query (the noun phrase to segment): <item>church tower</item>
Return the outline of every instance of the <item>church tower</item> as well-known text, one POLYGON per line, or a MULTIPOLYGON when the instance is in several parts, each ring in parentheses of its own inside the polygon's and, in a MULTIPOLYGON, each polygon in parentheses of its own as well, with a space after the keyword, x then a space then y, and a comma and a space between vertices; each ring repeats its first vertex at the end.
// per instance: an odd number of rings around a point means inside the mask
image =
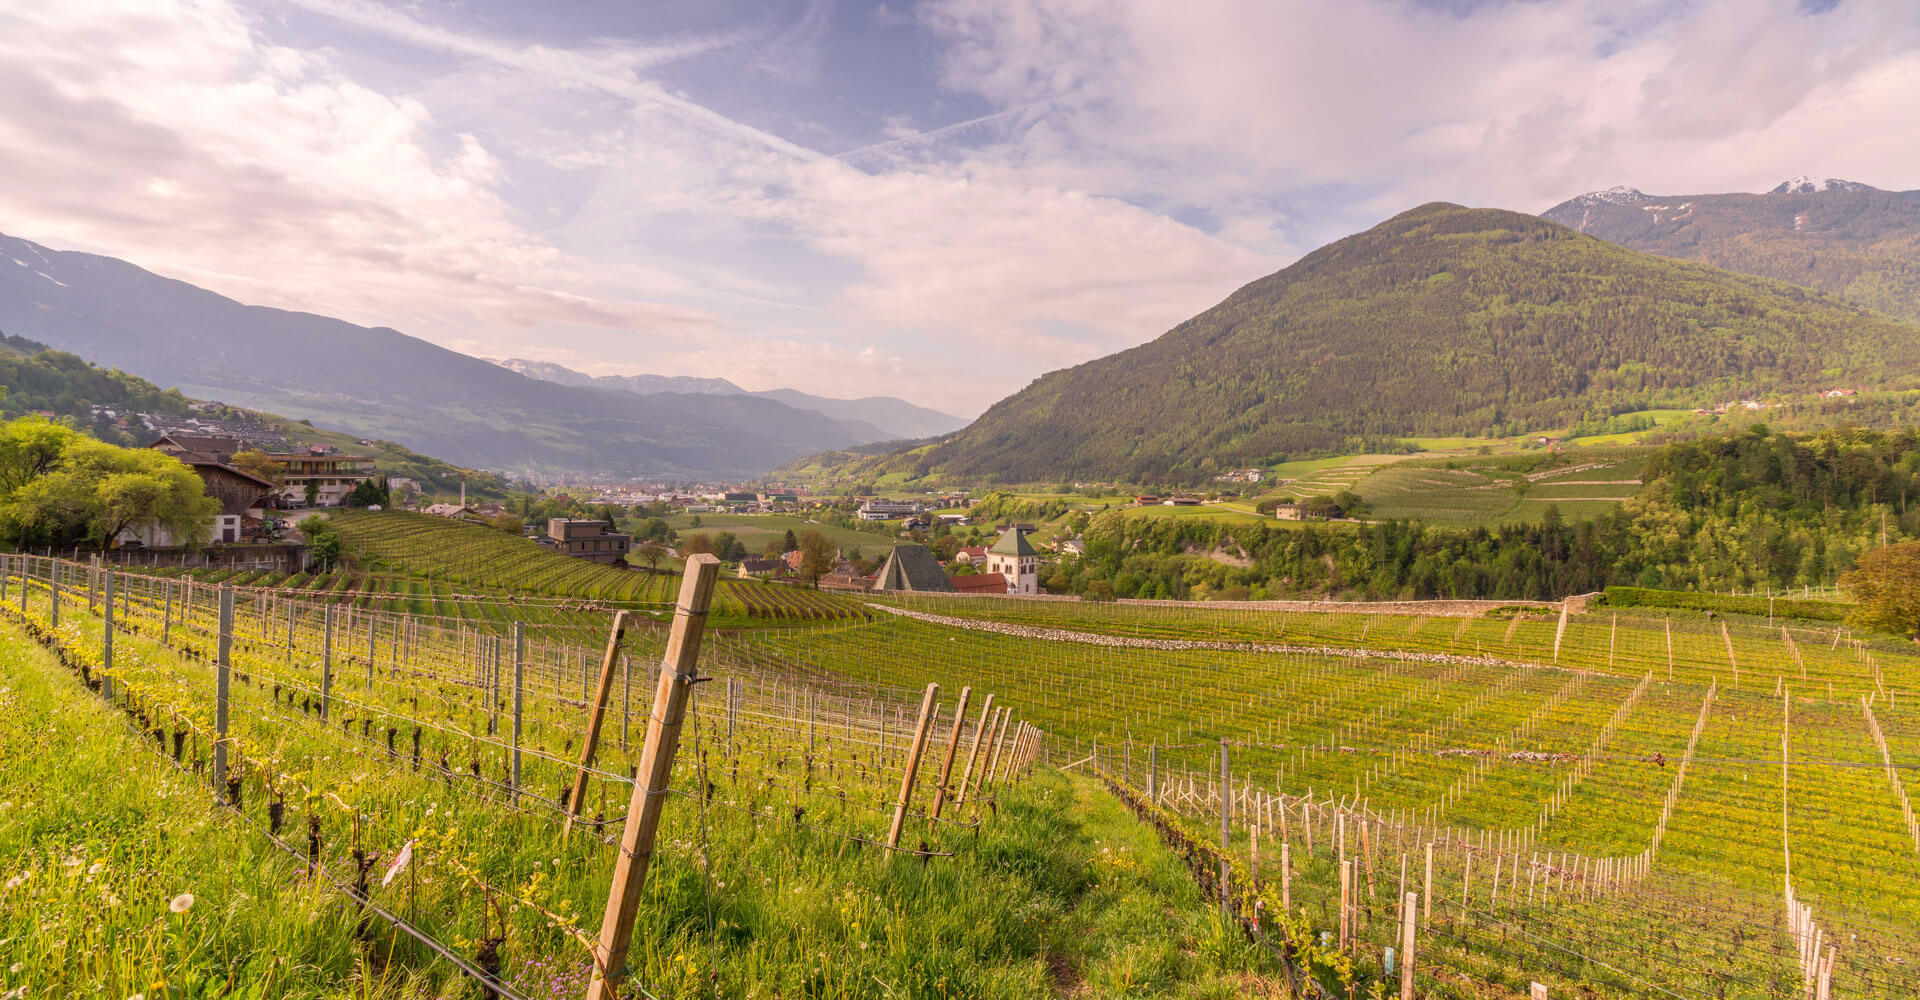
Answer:
POLYGON ((1016 527, 1002 535, 987 551, 986 573, 1001 573, 1008 582, 1007 594, 1034 595, 1039 593, 1037 574, 1038 568, 1038 553, 1016 527))

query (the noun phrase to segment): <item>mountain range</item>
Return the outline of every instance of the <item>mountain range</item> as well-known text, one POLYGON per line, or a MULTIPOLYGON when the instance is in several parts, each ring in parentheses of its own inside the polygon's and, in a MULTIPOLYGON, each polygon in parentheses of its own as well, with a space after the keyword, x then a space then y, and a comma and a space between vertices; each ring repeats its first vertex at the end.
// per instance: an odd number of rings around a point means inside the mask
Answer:
POLYGON ((798 409, 809 410, 837 419, 865 424, 875 428, 876 440, 897 440, 926 438, 946 434, 965 426, 967 419, 916 405, 894 397, 875 396, 847 399, 823 397, 785 388, 759 391, 747 391, 727 379, 649 374, 590 376, 554 363, 510 358, 489 361, 532 378, 572 386, 610 389, 642 395, 673 393, 757 396, 775 400, 798 409))
POLYGON ((1626 186, 1578 196, 1542 213, 1547 219, 1630 248, 1685 259, 1819 289, 1907 321, 1920 322, 1920 191, 1888 192, 1856 181, 1798 176, 1761 194, 1650 195, 1626 186))
MULTIPOLYGON (((888 462, 893 470, 1019 482, 1075 477, 1192 481, 1236 466, 1261 466, 1310 453, 1353 449, 1391 437, 1508 434, 1565 426, 1587 415, 1815 392, 1842 384, 1867 388, 1909 384, 1920 358, 1920 330, 1838 297, 1792 284, 1636 251, 1536 216, 1434 202, 1321 248, 1141 346, 1045 376, 989 409, 969 427, 929 447, 898 451, 888 462)), ((1638 194, 1595 195, 1594 218, 1616 207, 1642 214, 1638 194)), ((1753 196, 1874 198, 1878 193, 1833 188, 1811 195, 1753 196)))
POLYGON ((774 396, 701 391, 643 395, 595 386, 570 386, 533 378, 383 327, 364 327, 320 315, 247 305, 181 281, 163 277, 116 258, 49 248, 0 234, 0 329, 202 397, 271 411, 376 438, 393 440, 464 466, 514 471, 684 478, 751 475, 798 456, 825 449, 910 436, 902 431, 792 405, 774 396))

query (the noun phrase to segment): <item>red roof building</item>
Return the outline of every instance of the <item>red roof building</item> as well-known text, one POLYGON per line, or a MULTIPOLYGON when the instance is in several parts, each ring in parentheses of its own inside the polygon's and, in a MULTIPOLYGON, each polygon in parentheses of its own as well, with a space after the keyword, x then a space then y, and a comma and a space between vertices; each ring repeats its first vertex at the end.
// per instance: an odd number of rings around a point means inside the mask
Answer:
POLYGON ((952 577, 951 581, 956 591, 965 594, 998 594, 1003 595, 1007 593, 1006 577, 999 573, 980 573, 952 577))

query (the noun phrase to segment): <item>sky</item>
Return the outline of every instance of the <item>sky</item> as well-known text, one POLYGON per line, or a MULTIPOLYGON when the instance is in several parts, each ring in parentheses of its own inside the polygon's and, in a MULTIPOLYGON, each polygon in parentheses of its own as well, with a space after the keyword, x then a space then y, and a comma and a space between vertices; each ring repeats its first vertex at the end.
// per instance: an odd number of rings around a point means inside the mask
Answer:
POLYGON ((473 355, 547 360, 592 373, 725 376, 751 390, 787 386, 830 396, 893 395, 969 417, 1042 374, 1142 343, 1317 246, 1434 199, 1536 212, 1582 192, 1623 184, 1659 195, 1761 190, 1803 173, 1905 190, 1920 184, 1920 4, 1909 0, 1534 0, 1480 3, 1461 0, 572 0, 543 4, 496 0, 0 0, 0 231, 58 248, 106 253, 245 301, 391 327, 473 355))

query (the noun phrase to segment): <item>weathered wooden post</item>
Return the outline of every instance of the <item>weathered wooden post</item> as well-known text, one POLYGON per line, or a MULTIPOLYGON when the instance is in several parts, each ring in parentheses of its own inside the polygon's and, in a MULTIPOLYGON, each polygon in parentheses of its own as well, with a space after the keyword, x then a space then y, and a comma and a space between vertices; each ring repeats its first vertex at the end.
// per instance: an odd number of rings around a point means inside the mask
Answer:
POLYGON ((598 944, 587 1000, 614 1000, 618 986, 628 976, 627 955, 642 887, 653 852, 653 845, 670 786, 671 772, 691 689, 696 680, 698 653, 720 563, 711 554, 696 554, 688 558, 627 816, 598 944))
MULTIPOLYGON (((970 686, 963 686, 954 714, 954 721, 944 755, 934 801, 930 814, 930 825, 940 817, 944 803, 948 796, 952 768, 956 758, 959 740, 964 727, 965 715, 970 697, 970 686)), ((811 691, 808 695, 809 727, 809 753, 812 749, 812 732, 811 691)))
POLYGON ((1413 893, 1407 893, 1403 900, 1401 928, 1401 949, 1402 955, 1400 1000, 1414 1000, 1415 938, 1415 918, 1419 896, 1413 893))
POLYGON ((967 796, 968 787, 973 777, 974 769, 982 743, 983 735, 987 729, 990 716, 994 709, 994 694, 990 693, 985 700, 978 721, 977 720, 966 767, 963 773, 958 794, 956 800, 956 804, 965 803, 967 796))
POLYGON ((58 559, 50 558, 49 563, 50 571, 49 575, 50 585, 50 623, 53 628, 58 629, 61 602, 60 585, 60 563, 58 559))
POLYGON ((104 593, 102 669, 102 693, 109 700, 114 699, 115 687, 112 671, 114 666, 114 633, 115 629, 114 608, 115 576, 111 572, 103 571, 104 579, 104 593))
POLYGON ((1159 801, 1158 788, 1157 742, 1150 745, 1148 757, 1148 770, 1146 784, 1146 789, 1148 801, 1157 805, 1159 801))
POLYGON ((918 766, 927 741, 933 707, 939 688, 938 683, 929 683, 926 688, 904 771, 899 795, 888 834, 887 845, 889 849, 897 847, 909 806, 916 779, 918 766))
POLYGON ((627 624, 628 611, 618 611, 609 636, 594 700, 590 710, 587 729, 583 739, 582 756, 568 801, 567 818, 563 832, 570 832, 573 822, 583 808, 591 768, 596 754, 598 737, 604 720, 605 711, 610 694, 614 671, 627 624))
POLYGON ((231 644, 234 622, 234 602, 232 585, 223 584, 220 589, 217 642, 216 647, 216 693, 214 759, 213 779, 217 795, 226 793, 227 751, 226 738, 228 730, 231 644))
POLYGON ((1230 905, 1229 881, 1230 867, 1227 854, 1230 843, 1231 793, 1229 751, 1229 742, 1225 737, 1220 740, 1219 761, 1219 786, 1220 790, 1219 827, 1221 853, 1219 879, 1220 903, 1223 914, 1228 912, 1230 905))

